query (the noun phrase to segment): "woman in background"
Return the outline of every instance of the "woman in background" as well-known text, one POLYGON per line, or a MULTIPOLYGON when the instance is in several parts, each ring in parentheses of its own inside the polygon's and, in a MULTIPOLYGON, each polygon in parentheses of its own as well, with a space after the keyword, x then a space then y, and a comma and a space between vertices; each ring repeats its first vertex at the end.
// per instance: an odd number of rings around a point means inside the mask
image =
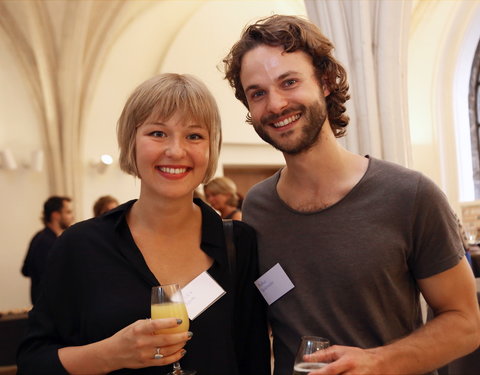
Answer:
POLYGON ((102 196, 99 198, 97 200, 94 204, 93 209, 94 217, 100 216, 102 214, 118 206, 119 204, 118 200, 112 196, 110 195, 105 195, 107 196, 102 196))
POLYGON ((214 179, 204 185, 204 191, 207 202, 216 210, 220 213, 223 219, 241 220, 242 216, 240 205, 240 196, 237 192, 237 188, 233 180, 227 177, 219 177, 214 179))
POLYGON ((18 374, 29 375, 131 373, 159 375, 169 373, 172 363, 181 359, 182 368, 197 370, 197 375, 270 375, 270 355, 264 302, 254 284, 258 274, 255 231, 243 222, 234 222, 233 231, 236 251, 235 274, 230 272, 221 217, 201 199, 193 199, 194 190, 201 183, 207 183, 215 173, 221 141, 220 118, 215 100, 204 84, 190 75, 162 74, 143 83, 132 93, 123 110, 117 126, 121 170, 141 179, 139 199, 130 201, 100 216, 74 225, 61 236, 54 245, 43 289, 37 303, 29 315, 28 333, 21 345, 17 356, 18 374), (158 330, 177 326, 182 322, 174 318, 149 320, 151 287, 176 282, 182 287, 205 271, 227 292, 191 322, 190 332, 167 334, 153 334, 158 330))

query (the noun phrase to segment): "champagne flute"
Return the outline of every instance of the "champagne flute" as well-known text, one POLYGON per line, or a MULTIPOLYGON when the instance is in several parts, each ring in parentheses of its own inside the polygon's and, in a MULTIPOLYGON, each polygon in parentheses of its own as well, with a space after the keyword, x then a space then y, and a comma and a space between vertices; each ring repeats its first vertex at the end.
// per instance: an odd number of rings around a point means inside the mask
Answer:
POLYGON ((304 375, 316 369, 319 369, 327 365, 326 363, 320 362, 305 362, 303 356, 314 353, 320 350, 326 349, 330 344, 328 339, 320 337, 314 336, 303 336, 302 338, 295 358, 293 375, 304 375))
MULTIPOLYGON (((163 329, 156 331, 155 334, 166 334, 184 332, 188 331, 189 327, 189 320, 181 291, 178 284, 168 284, 166 285, 156 286, 152 288, 151 297, 151 319, 172 318, 182 319, 182 323, 176 327, 163 329)), ((173 365, 173 371, 166 375, 195 375, 196 371, 182 369, 179 362, 175 362, 173 365)))

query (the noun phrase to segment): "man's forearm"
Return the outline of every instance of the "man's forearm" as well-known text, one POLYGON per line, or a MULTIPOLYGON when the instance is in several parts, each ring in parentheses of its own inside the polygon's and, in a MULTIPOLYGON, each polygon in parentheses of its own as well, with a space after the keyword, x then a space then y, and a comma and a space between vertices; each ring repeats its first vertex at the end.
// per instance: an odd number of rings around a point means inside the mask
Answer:
POLYGON ((460 312, 450 311, 441 314, 413 333, 386 346, 368 349, 375 354, 379 361, 379 365, 387 371, 384 373, 410 374, 420 374, 428 372, 443 366, 448 363, 475 350, 480 344, 480 340, 476 323, 460 312))

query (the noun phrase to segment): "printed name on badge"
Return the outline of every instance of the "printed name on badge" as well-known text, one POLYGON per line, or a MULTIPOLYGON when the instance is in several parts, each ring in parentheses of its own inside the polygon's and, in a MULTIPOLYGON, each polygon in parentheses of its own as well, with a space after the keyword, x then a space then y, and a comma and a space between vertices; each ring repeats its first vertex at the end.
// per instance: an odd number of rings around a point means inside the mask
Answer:
POLYGON ((277 262, 277 264, 255 281, 255 284, 266 301, 270 305, 281 297, 295 287, 281 266, 277 262))
POLYGON ((182 293, 190 321, 194 319, 214 303, 226 293, 220 285, 205 271, 182 288, 182 293))

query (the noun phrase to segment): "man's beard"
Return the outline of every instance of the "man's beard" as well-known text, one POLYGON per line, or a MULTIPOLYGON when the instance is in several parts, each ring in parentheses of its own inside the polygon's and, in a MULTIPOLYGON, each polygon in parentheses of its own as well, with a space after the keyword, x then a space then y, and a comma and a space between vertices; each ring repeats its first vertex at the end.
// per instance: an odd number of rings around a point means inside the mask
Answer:
MULTIPOLYGON (((262 117, 259 123, 252 120, 252 123, 257 133, 263 140, 282 152, 289 155, 296 155, 309 150, 317 143, 322 127, 327 117, 325 101, 321 102, 319 101, 308 107, 304 105, 300 105, 294 108, 287 109, 278 115, 271 115, 262 117), (300 119, 304 118, 306 123, 301 130, 302 132, 301 137, 293 143, 291 142, 281 142, 273 140, 269 135, 265 129, 270 124, 278 119, 291 113, 298 113, 299 111, 303 114, 300 119)), ((288 137, 293 130, 280 134, 280 137, 288 137)))
POLYGON ((62 230, 63 230, 67 229, 70 225, 70 223, 63 219, 61 219, 61 221, 59 223, 60 226, 62 230))

